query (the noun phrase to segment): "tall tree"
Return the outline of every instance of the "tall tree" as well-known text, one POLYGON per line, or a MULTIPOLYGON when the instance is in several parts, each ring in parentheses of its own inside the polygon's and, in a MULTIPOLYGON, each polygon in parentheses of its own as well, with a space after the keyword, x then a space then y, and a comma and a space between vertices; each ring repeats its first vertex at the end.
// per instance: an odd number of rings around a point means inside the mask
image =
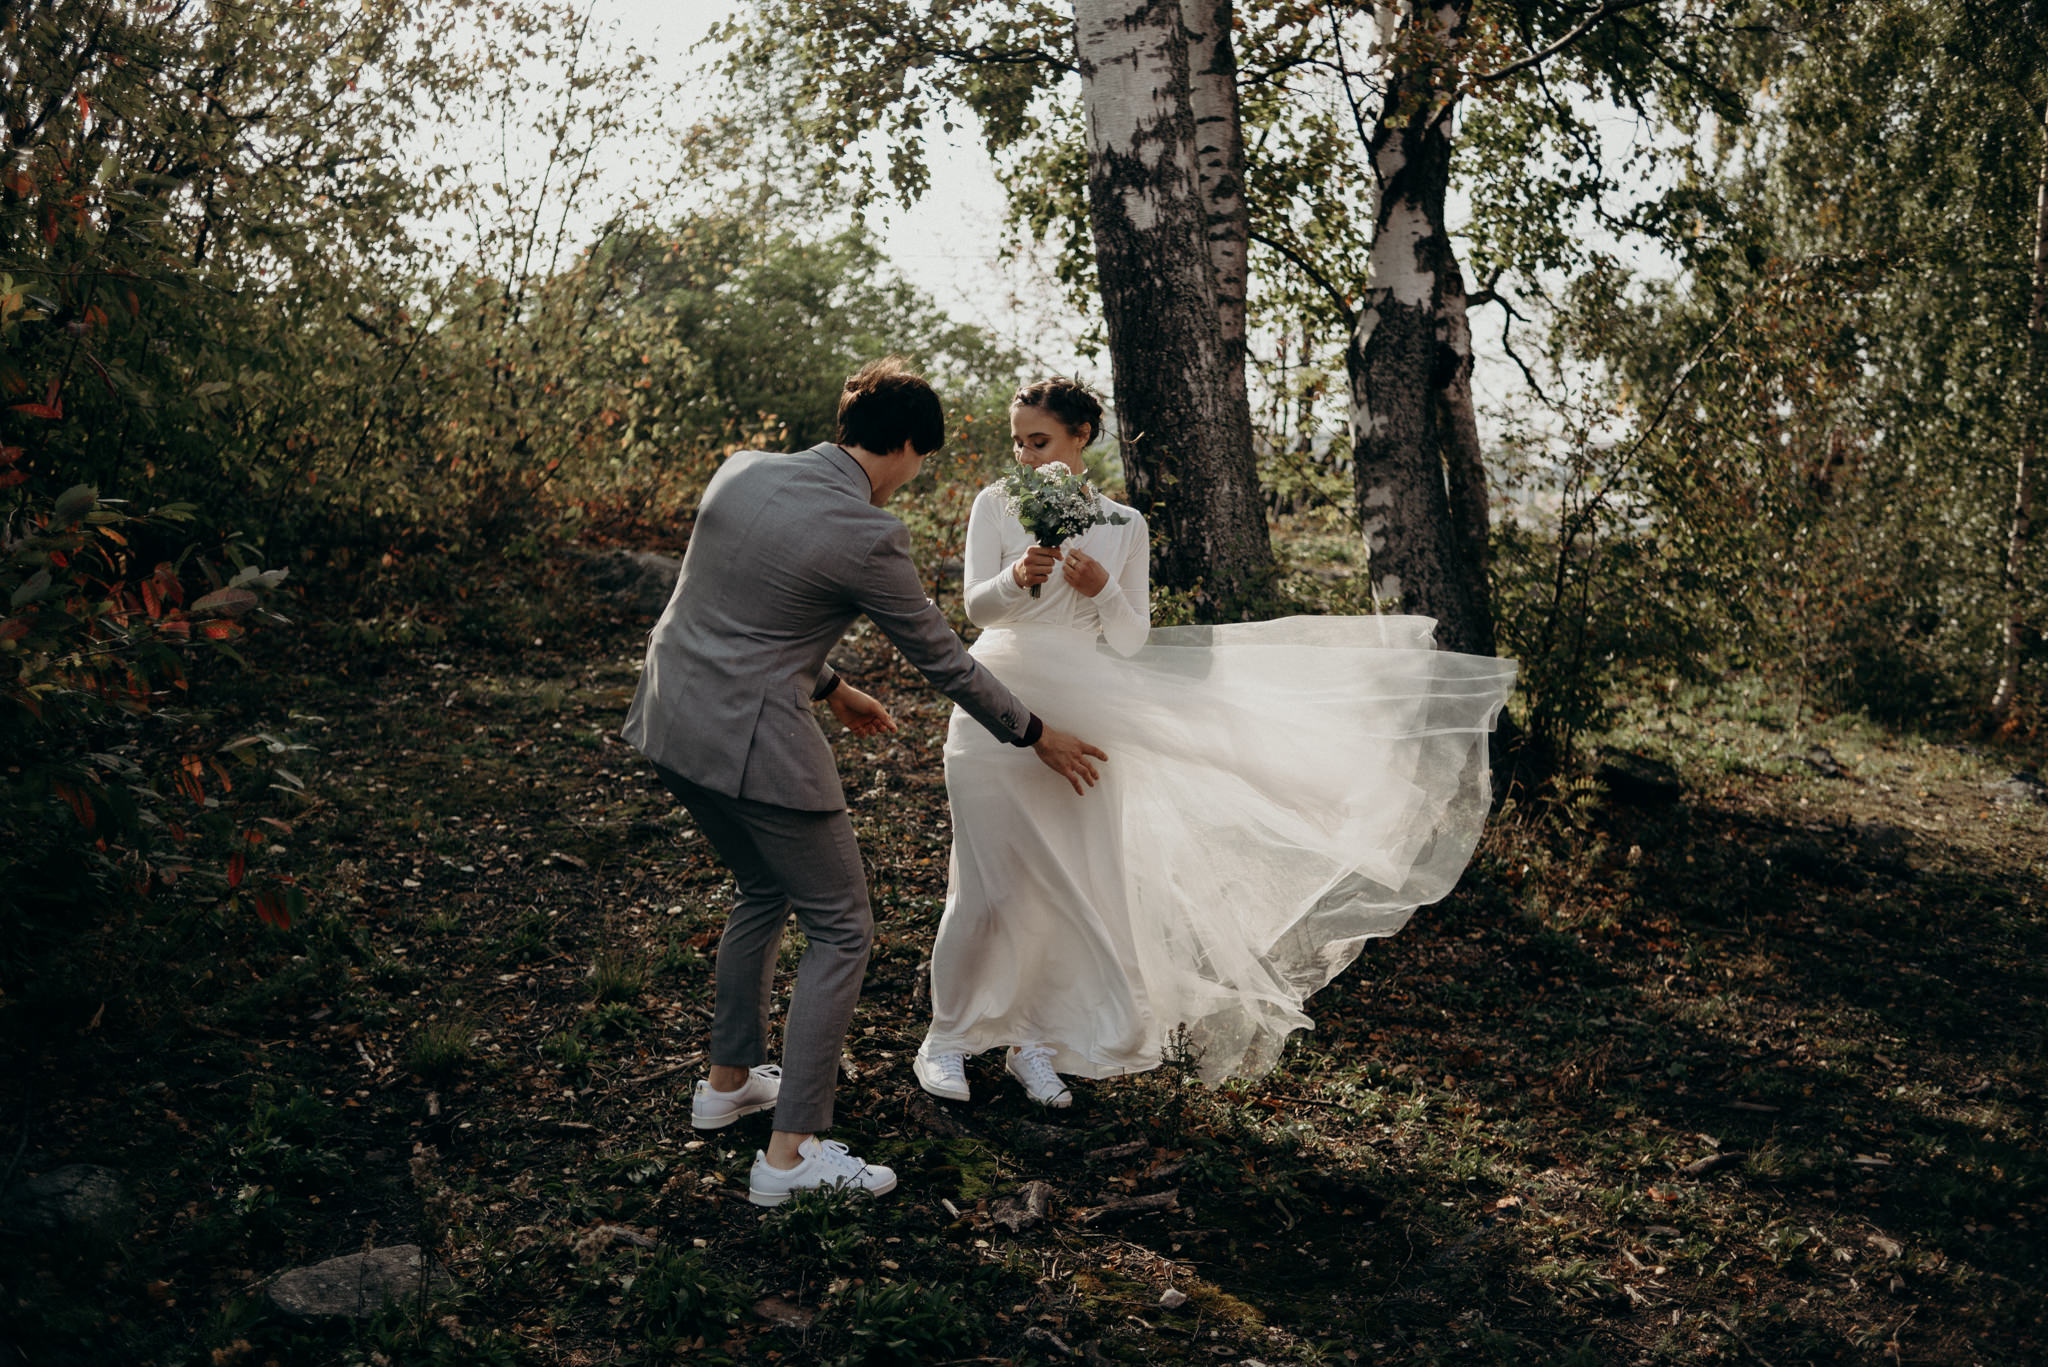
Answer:
MULTIPOLYGON (((1239 340, 1227 341, 1211 249, 1211 203, 1227 198, 1226 173, 1210 174, 1205 196, 1190 89, 1189 51, 1180 0, 1075 0, 1076 45, 1088 134, 1089 217, 1110 347, 1126 481, 1133 503, 1151 519, 1155 534, 1153 574, 1167 586, 1201 590, 1211 606, 1230 611, 1272 563, 1261 500, 1258 496, 1243 368, 1241 295, 1233 302, 1239 340)), ((1203 73, 1212 106, 1217 74, 1203 73)), ((1230 233, 1217 234, 1227 258, 1230 233)))
POLYGON ((1451 0, 1433 9, 1414 8, 1398 16, 1382 106, 1368 144, 1378 193, 1368 286, 1346 357, 1352 384, 1352 442, 1358 506, 1376 593, 1438 620, 1444 645, 1488 656, 1494 652, 1494 625, 1486 576, 1487 492, 1471 392, 1472 350, 1463 277, 1451 241, 1445 212, 1452 171, 1452 118, 1459 92, 1458 57, 1466 46, 1471 0, 1451 0))
POLYGON ((1254 598, 1272 572, 1272 555, 1258 489, 1243 364, 1244 220, 1229 0, 1075 0, 1069 17, 1048 3, 990 4, 922 9, 898 0, 757 0, 750 21, 725 31, 739 41, 731 70, 743 80, 778 67, 808 74, 803 132, 842 152, 873 129, 891 135, 890 173, 898 192, 913 198, 925 188, 921 134, 936 105, 958 100, 976 112, 994 153, 1033 144, 1045 126, 1034 105, 1065 78, 1077 78, 1092 273, 1103 300, 1127 487, 1155 531, 1154 576, 1161 585, 1190 591, 1203 615, 1232 615, 1254 598))
POLYGON ((1990 705, 1993 720, 2003 724, 2010 716, 2019 691, 2019 676, 2028 622, 2027 562, 2032 539, 2033 490, 2047 398, 2043 392, 2048 386, 2048 119, 2044 119, 2044 134, 2036 206, 2026 344, 2025 385, 2022 395, 2022 428, 2016 454, 2012 511, 2003 578, 2004 608, 1999 676, 1990 705))
MULTIPOLYGON (((1599 91, 1651 122, 1706 91, 1716 112, 1735 120, 1743 108, 1708 80, 1745 16, 1667 0, 1610 0, 1591 9, 1567 0, 1453 0, 1431 7, 1363 0, 1248 6, 1181 0, 1179 29, 1187 50, 1186 98, 1196 131, 1197 188, 1208 212, 1213 302, 1227 349, 1243 335, 1249 242, 1274 252, 1269 279, 1300 272, 1349 336, 1360 510, 1374 548, 1374 574, 1407 608, 1439 617, 1446 644, 1489 651, 1493 632, 1486 584, 1487 494, 1471 393, 1470 302, 1512 303, 1499 278, 1511 267, 1531 276, 1584 258, 1573 217, 1590 207, 1617 223, 1641 207, 1634 174, 1606 171, 1568 92, 1599 91), (1452 184, 1462 174, 1504 221, 1487 234, 1486 287, 1469 297, 1445 217, 1452 184), (1461 158, 1453 123, 1481 88, 1493 103, 1514 107, 1526 144, 1499 138, 1487 159, 1461 158), (1332 103, 1349 105, 1351 136, 1326 114, 1332 103)), ((1109 315, 1129 264, 1097 225, 1122 235, 1121 209, 1099 193, 1117 182, 1099 173, 1102 62, 1059 44, 1059 9, 1041 0, 972 0, 932 7, 895 0, 757 0, 732 69, 743 76, 778 62, 810 75, 804 130, 837 150, 881 130, 899 187, 921 190, 923 126, 958 102, 980 117, 992 152, 1010 159, 1019 221, 1066 242, 1068 282, 1101 289, 1109 315), (1062 81, 1081 73, 1081 99, 1062 81)), ((1099 51, 1148 52, 1162 106, 1179 103, 1167 5, 1085 0, 1074 11, 1099 51)), ((1250 405, 1236 402, 1236 365, 1226 364, 1231 391, 1211 391, 1206 367, 1189 370, 1181 403, 1249 447, 1250 405)), ((1200 512, 1200 528, 1242 525, 1224 497, 1242 474, 1223 482, 1149 490, 1200 512)), ((1132 328, 1111 325, 1119 391, 1154 358, 1135 347, 1132 328)), ((1663 230, 1676 220, 1653 212, 1630 225, 1663 230)), ((1190 561, 1168 561, 1164 582, 1195 571, 1190 561)), ((1162 177, 1182 173, 1170 158, 1145 168, 1162 177)))

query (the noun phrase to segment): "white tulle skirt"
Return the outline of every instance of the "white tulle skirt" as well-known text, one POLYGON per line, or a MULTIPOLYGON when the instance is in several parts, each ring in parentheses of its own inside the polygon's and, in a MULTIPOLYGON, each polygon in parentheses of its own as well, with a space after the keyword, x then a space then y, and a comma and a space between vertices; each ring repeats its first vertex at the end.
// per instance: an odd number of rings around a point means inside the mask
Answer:
POLYGON ((1096 1078, 1153 1068, 1170 1049, 1185 1049, 1209 1082, 1271 1069, 1289 1032, 1310 1026, 1303 1002, 1355 959, 1367 940, 1397 933, 1416 909, 1453 888, 1479 836, 1489 805, 1487 738, 1516 677, 1513 662, 1431 649, 1432 620, 1412 617, 1323 617, 1155 631, 1135 657, 1121 658, 1082 632, 1043 626, 989 629, 972 652, 1049 724, 1075 733, 1109 753, 1102 782, 1080 798, 1028 750, 1001 744, 956 709, 943 755, 954 828, 948 897, 933 953, 931 1051, 976 1052, 1007 1044, 1049 1044, 1059 1072, 1096 1078))

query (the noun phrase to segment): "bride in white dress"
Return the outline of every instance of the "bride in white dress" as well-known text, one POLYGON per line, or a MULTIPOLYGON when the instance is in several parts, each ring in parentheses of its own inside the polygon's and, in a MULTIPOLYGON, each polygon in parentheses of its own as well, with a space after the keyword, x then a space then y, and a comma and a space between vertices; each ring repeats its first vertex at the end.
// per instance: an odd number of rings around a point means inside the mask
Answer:
MULTIPOLYGON (((1488 810, 1487 736, 1514 680, 1514 663, 1431 649, 1432 621, 1401 616, 1301 618, 1228 626, 1149 630, 1147 525, 1134 510, 1104 499, 1124 523, 1098 525, 1056 550, 1039 547, 991 487, 972 506, 963 562, 967 616, 983 631, 972 652, 1052 726, 1092 736, 1110 755, 1085 798, 1028 753, 998 744, 955 712, 943 755, 954 831, 948 894, 931 961, 932 1024, 913 1066, 921 1086, 940 1097, 968 1099, 965 1056, 1002 1046, 1007 1070, 1042 1105, 1069 1105, 1061 1074, 1100 1078, 1154 1068, 1168 1052, 1183 1052, 1209 1081, 1270 1070, 1290 1032, 1312 1026, 1301 1005, 1355 958, 1367 940, 1396 933, 1417 907, 1447 894, 1467 862, 1488 810)), ((1101 432, 1101 404, 1080 385, 1057 378, 1021 390, 1011 408, 1017 460, 1082 469, 1081 453, 1101 432)))

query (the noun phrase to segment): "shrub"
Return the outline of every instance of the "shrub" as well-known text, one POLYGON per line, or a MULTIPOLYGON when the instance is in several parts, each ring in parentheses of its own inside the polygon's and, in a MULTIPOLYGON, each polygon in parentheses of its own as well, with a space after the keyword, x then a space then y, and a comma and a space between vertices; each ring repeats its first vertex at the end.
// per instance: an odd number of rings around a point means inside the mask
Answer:
MULTIPOLYGON (((247 798, 277 785, 296 792, 300 781, 278 763, 296 747, 272 734, 254 733, 217 743, 201 710, 208 697, 207 656, 240 660, 233 647, 254 621, 282 622, 264 607, 285 573, 258 569, 246 546, 229 538, 211 555, 192 550, 152 564, 137 548, 177 537, 193 520, 193 509, 175 504, 139 516, 79 485, 44 504, 19 500, 0 524, 0 661, 0 750, 8 759, 0 778, 0 927, 17 927, 55 912, 74 920, 88 908, 113 908, 189 878, 231 907, 250 906, 268 923, 287 927, 305 901, 290 878, 255 874, 260 850, 290 827, 247 798)), ((0 450, 0 472, 20 454, 0 450)))

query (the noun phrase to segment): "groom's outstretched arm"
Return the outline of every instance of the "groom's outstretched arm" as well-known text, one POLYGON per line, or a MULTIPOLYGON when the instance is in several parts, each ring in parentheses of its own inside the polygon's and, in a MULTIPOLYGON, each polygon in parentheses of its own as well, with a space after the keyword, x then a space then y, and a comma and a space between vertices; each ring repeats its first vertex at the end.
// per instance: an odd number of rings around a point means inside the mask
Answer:
POLYGON ((865 559, 856 589, 856 604, 927 680, 999 739, 1016 745, 1038 742, 1042 728, 1021 700, 971 656, 942 613, 926 595, 910 553, 908 532, 898 523, 877 539, 865 559))

